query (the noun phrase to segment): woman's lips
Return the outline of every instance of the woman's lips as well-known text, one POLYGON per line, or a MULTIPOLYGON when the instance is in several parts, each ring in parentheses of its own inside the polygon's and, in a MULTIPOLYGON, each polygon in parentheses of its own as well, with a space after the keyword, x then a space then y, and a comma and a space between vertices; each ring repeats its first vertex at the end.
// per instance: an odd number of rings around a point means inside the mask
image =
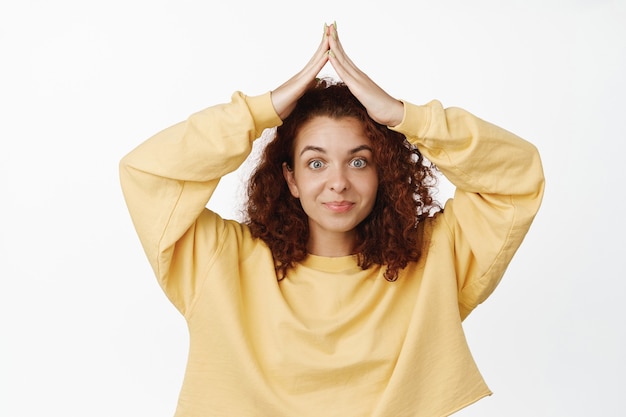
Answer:
POLYGON ((324 206, 330 210, 337 213, 341 213, 349 211, 354 205, 354 203, 346 201, 340 201, 338 202, 330 202, 324 203, 324 206))

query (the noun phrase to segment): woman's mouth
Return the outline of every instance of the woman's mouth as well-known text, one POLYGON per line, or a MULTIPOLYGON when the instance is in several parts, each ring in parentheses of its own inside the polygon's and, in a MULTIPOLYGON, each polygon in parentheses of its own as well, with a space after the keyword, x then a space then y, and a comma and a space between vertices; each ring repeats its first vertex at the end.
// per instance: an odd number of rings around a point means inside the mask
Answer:
POLYGON ((337 213, 343 213, 349 211, 354 205, 354 203, 347 201, 335 201, 331 202, 323 203, 323 205, 331 211, 337 213))

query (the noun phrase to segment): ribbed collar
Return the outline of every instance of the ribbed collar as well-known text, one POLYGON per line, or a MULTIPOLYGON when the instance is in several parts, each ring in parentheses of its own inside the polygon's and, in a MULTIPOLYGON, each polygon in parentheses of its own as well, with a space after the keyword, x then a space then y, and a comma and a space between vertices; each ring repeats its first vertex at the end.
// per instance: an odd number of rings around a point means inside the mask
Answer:
POLYGON ((328 257, 313 255, 309 254, 301 263, 302 266, 320 271, 333 273, 348 272, 352 270, 358 270, 362 269, 358 265, 358 259, 357 255, 352 255, 337 257, 328 257))

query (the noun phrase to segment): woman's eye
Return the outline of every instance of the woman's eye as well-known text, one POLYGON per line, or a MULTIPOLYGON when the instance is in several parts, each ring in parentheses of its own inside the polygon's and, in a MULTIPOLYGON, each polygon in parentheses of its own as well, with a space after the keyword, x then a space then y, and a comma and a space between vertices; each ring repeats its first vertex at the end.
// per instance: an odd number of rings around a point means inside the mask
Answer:
POLYGON ((361 158, 356 158, 358 159, 354 159, 350 162, 350 166, 354 167, 355 168, 363 168, 367 165, 367 161, 366 160, 361 158))
POLYGON ((309 165, 309 168, 317 170, 317 169, 321 169, 324 165, 322 161, 318 160, 314 160, 310 162, 309 161, 308 167, 309 165))

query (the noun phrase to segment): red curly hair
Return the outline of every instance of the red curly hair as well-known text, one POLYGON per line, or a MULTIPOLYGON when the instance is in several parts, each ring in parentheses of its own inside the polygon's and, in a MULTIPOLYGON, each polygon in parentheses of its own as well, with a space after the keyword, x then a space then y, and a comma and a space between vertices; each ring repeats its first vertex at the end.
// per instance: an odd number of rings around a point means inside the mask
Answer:
POLYGON ((373 264, 386 265, 384 277, 389 281, 396 281, 399 271, 409 262, 418 260, 422 252, 422 220, 442 209, 432 196, 436 182, 435 167, 424 159, 416 147, 410 144, 403 135, 373 121, 362 104, 355 98, 344 83, 325 79, 321 79, 300 98, 294 110, 277 129, 275 137, 266 146, 248 184, 248 199, 246 209, 246 221, 254 237, 262 239, 269 247, 274 257, 278 278, 283 279, 290 268, 307 256, 307 243, 309 236, 308 218, 301 206, 300 201, 291 195, 282 171, 283 161, 293 167, 294 142, 300 127, 312 118, 323 116, 338 119, 348 117, 356 119, 362 123, 371 142, 378 173, 379 183, 376 201, 372 211, 357 227, 357 240, 355 251, 358 255, 359 266, 366 269, 373 264))

